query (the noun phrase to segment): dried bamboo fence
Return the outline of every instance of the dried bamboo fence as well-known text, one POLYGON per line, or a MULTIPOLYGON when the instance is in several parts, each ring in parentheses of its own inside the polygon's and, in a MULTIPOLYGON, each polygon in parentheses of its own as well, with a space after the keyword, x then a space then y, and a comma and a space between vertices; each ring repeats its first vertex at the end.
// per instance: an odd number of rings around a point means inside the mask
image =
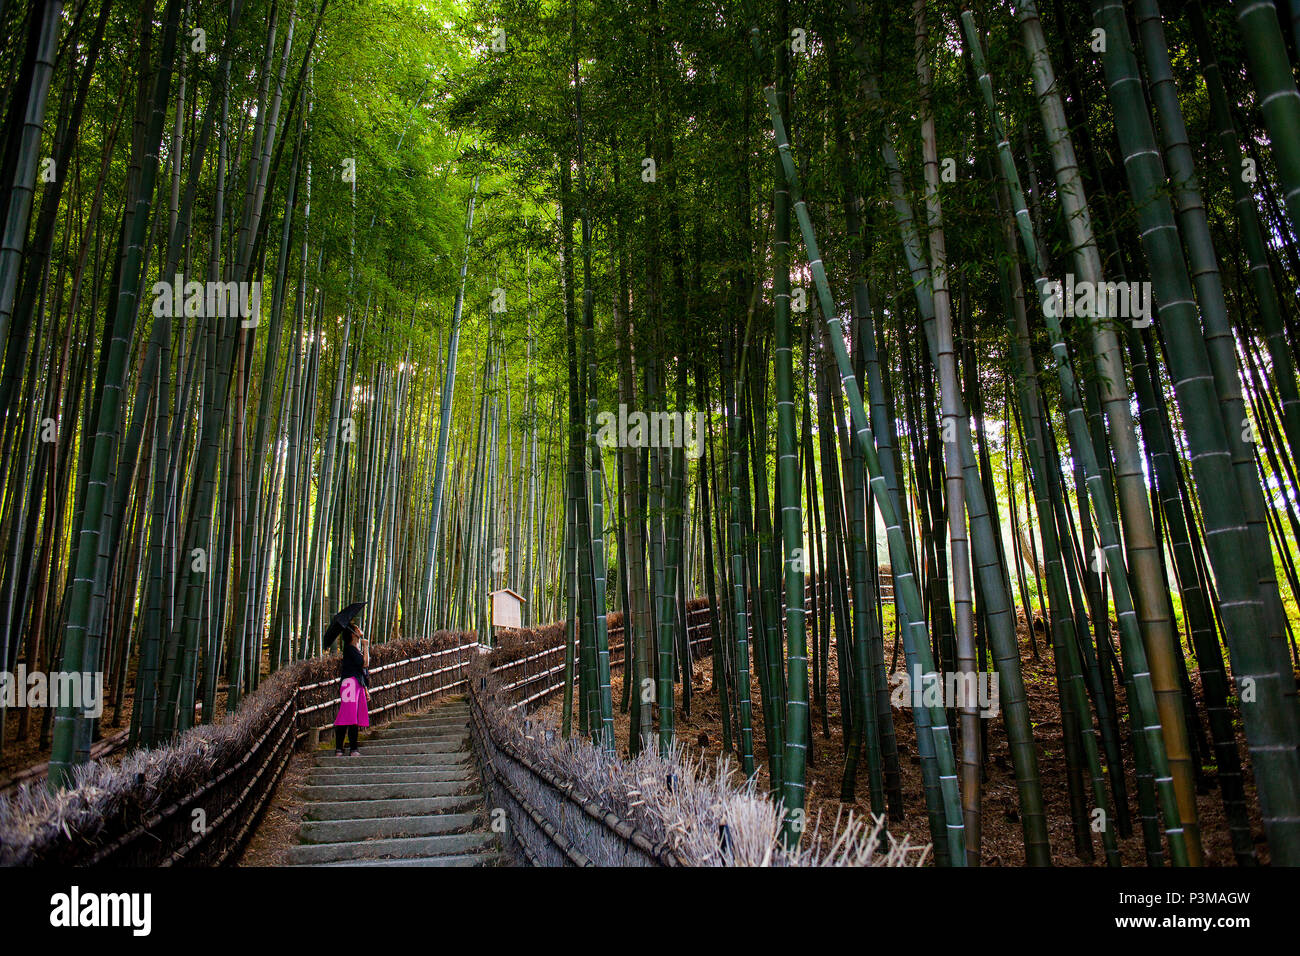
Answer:
MULTIPOLYGON (((512 709, 529 709, 563 687, 566 649, 563 622, 519 633, 519 638, 506 638, 502 646, 492 654, 492 670, 501 683, 501 690, 508 698, 512 709)), ((688 604, 687 629, 693 655, 699 656, 711 647, 712 636, 708 601, 696 599, 688 604)), ((608 636, 611 671, 625 663, 624 627, 621 613, 609 614, 608 636)))
MULTIPOLYGON (((471 734, 490 807, 505 812, 505 826, 499 829, 504 847, 521 862, 537 866, 681 866, 680 860, 664 844, 655 842, 634 825, 602 807, 567 780, 533 760, 511 738, 521 731, 520 720, 508 712, 524 711, 563 688, 566 651, 563 626, 540 629, 536 638, 497 651, 470 683, 471 734), (498 654, 510 658, 497 661, 498 654)), ((687 612, 687 634, 694 657, 709 652, 712 640, 709 605, 704 601, 692 601, 687 612)), ((624 665, 626 658, 621 615, 609 616, 610 669, 624 665)), ((554 733, 522 720, 522 733, 554 733)))

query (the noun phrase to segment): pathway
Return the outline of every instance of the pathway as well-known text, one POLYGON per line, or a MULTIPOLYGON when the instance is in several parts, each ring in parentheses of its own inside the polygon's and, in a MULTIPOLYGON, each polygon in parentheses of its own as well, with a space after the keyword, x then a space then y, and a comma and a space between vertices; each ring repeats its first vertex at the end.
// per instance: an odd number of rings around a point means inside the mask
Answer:
POLYGON ((306 804, 299 833, 300 842, 289 850, 290 864, 337 866, 360 865, 447 866, 504 865, 507 861, 487 823, 478 767, 469 746, 469 709, 464 697, 446 698, 425 712, 377 728, 360 741, 358 756, 334 757, 332 749, 321 752, 301 794, 306 804))

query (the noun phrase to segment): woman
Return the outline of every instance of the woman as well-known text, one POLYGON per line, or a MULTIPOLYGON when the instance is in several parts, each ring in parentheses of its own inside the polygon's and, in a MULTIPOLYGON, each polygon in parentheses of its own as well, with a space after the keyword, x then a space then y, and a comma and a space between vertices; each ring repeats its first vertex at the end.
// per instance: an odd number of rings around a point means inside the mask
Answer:
POLYGON ((358 755, 358 728, 369 726, 367 702, 368 675, 362 647, 368 652, 368 642, 363 638, 362 631, 356 624, 351 624, 343 649, 343 655, 340 663, 341 695, 339 708, 335 723, 336 756, 344 756, 343 743, 346 730, 352 757, 358 755))

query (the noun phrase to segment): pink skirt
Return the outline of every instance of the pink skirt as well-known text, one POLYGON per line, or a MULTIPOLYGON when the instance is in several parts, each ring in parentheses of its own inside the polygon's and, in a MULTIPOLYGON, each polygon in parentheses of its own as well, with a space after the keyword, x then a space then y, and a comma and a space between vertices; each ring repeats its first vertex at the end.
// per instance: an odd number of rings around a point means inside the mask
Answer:
POLYGON ((334 726, 352 726, 369 727, 367 703, 368 695, 363 685, 355 678, 350 677, 343 681, 341 688, 341 698, 334 726))

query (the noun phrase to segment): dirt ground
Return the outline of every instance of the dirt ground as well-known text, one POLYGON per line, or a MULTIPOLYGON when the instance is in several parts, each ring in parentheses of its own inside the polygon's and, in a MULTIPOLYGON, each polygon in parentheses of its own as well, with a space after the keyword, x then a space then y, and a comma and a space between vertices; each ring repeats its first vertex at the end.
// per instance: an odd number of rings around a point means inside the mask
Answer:
MULTIPOLYGON (((3 747, 0 753, 0 786, 15 774, 30 767, 47 762, 50 757, 50 740, 42 741, 41 731, 47 708, 29 708, 27 715, 28 721, 26 735, 20 734, 23 712, 15 708, 8 711, 4 724, 3 747)), ((134 699, 134 681, 129 681, 123 695, 120 711, 111 699, 105 701, 96 741, 112 736, 129 727, 134 699)), ((111 694, 111 688, 105 687, 106 694, 111 694)), ((219 697, 224 707, 224 693, 219 697)))
MULTIPOLYGON (((4 728, 4 744, 0 756, 0 788, 19 771, 49 761, 51 740, 41 740, 41 729, 47 708, 31 708, 29 712, 27 734, 19 735, 22 712, 15 709, 8 712, 4 728)), ((95 741, 110 737, 130 727, 135 694, 134 671, 126 681, 120 707, 110 698, 105 701, 95 741)), ((227 689, 223 684, 218 686, 215 699, 216 723, 227 719, 226 709, 227 689)), ((125 751, 119 750, 107 758, 110 762, 119 758, 125 751)), ((106 694, 111 694, 111 688, 105 687, 106 694)), ((264 669, 263 679, 270 673, 264 669)))
MULTIPOLYGON (((1042 778, 1053 866, 1106 866, 1100 838, 1093 833, 1094 860, 1076 856, 1070 817, 1061 721, 1051 649, 1038 634, 1039 660, 1034 659, 1023 617, 1018 628, 1022 649, 1022 665, 1042 778)), ((845 748, 841 731, 834 641, 825 712, 816 701, 811 706, 814 733, 809 765, 807 810, 810 832, 820 813, 823 831, 832 830, 837 814, 848 809, 859 815, 870 812, 865 754, 859 764, 854 803, 842 803, 839 798, 845 748), (822 734, 828 724, 830 737, 822 734)), ((1002 720, 997 717, 990 722, 982 795, 982 865, 1018 866, 1026 863, 1015 779, 1002 720)), ((679 686, 675 722, 677 734, 690 754, 706 758, 711 765, 722 752, 722 730, 716 693, 712 686, 712 660, 707 657, 694 663, 690 714, 684 713, 679 686)), ((914 845, 930 842, 911 710, 892 709, 900 754, 905 814, 901 820, 889 820, 889 831, 898 838, 908 835, 914 845)), ((1211 768, 1196 797, 1206 866, 1235 866, 1222 801, 1211 768)), ((1136 799, 1136 788, 1130 745, 1123 726, 1121 730, 1130 806, 1134 820, 1133 836, 1118 840, 1124 866, 1146 866, 1136 799)), ((767 753, 763 729, 760 690, 756 677, 752 683, 755 759, 761 789, 768 786, 767 753)), ((1247 765, 1246 798, 1260 862, 1268 862, 1252 779, 1247 765)), ((620 712, 623 676, 618 672, 612 676, 616 733, 625 754, 630 715, 620 712)), ((558 693, 539 710, 539 715, 559 725, 563 700, 558 693)), ((1194 694, 1201 695, 1197 673, 1190 674, 1194 694)), ((737 757, 733 757, 737 782, 744 782, 737 757)), ((1238 726, 1239 748, 1245 759, 1245 740, 1238 726)), ((893 640, 886 638, 886 653, 893 654, 893 640)), ((830 832, 822 832, 822 843, 829 843, 830 832)), ((1124 714, 1122 687, 1118 693, 1124 714)))
POLYGON ((288 849, 298 842, 299 827, 305 807, 301 797, 301 791, 315 762, 315 751, 299 750, 294 753, 283 775, 264 810, 263 815, 236 866, 286 866, 288 849))

